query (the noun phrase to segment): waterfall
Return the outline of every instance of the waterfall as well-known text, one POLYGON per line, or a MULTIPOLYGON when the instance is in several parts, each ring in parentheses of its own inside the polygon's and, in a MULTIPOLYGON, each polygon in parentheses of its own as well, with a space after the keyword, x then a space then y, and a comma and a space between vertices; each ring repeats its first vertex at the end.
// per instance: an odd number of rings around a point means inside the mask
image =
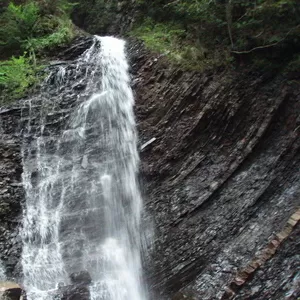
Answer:
POLYGON ((5 269, 1 261, 0 262, 0 282, 3 281, 5 281, 6 280, 5 269))
POLYGON ((142 281, 140 246, 140 222, 142 207, 142 202, 137 180, 139 158, 137 150, 137 140, 133 110, 134 99, 129 83, 128 65, 125 54, 125 42, 116 38, 96 36, 92 45, 77 61, 75 65, 67 66, 62 65, 53 68, 45 83, 41 94, 25 102, 22 122, 26 128, 23 132, 23 181, 26 193, 26 203, 22 233, 23 245, 22 262, 25 289, 29 300, 52 299, 58 286, 70 284, 70 275, 75 272, 88 271, 92 279, 90 290, 91 299, 112 300, 142 300, 146 299, 142 281), (53 115, 58 119, 58 123, 53 124, 53 115))

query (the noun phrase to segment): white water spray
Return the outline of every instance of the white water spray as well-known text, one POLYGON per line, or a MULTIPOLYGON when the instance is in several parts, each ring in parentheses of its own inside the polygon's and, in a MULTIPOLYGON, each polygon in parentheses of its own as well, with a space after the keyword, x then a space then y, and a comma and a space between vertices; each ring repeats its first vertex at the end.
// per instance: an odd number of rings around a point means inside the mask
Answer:
MULTIPOLYGON (((23 180, 26 193, 26 208, 24 216, 22 265, 24 273, 24 284, 27 291, 29 300, 50 299, 58 284, 69 284, 69 276, 74 272, 85 270, 89 272, 92 278, 92 284, 90 288, 91 300, 145 300, 146 296, 142 283, 140 249, 140 233, 139 229, 142 203, 137 181, 137 175, 139 159, 137 149, 137 141, 133 111, 134 98, 129 83, 128 66, 124 51, 125 45, 124 41, 109 37, 96 37, 90 49, 85 52, 79 60, 78 67, 86 62, 86 86, 84 95, 90 95, 74 112, 68 125, 57 141, 53 141, 45 132, 47 118, 41 118, 40 131, 33 140, 23 145, 23 159, 24 169, 23 180), (99 79, 99 72, 103 73, 99 79)), ((56 78, 59 84, 63 83, 67 74, 61 66, 56 78)))
POLYGON ((6 280, 5 269, 1 261, 0 262, 0 282, 3 281, 5 281, 6 280))

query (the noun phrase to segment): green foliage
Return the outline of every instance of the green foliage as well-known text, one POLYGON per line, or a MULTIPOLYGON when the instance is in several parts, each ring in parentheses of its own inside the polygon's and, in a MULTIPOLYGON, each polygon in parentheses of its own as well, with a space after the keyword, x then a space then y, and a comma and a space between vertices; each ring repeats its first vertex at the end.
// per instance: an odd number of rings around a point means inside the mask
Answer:
POLYGON ((281 67, 282 62, 278 61, 279 62, 273 61, 273 60, 266 57, 253 57, 252 62, 252 69, 259 72, 276 72, 280 70, 282 66, 281 67))
POLYGON ((285 73, 294 72, 295 72, 299 73, 300 71, 300 54, 296 55, 295 55, 291 61, 290 61, 285 70, 285 73))
POLYGON ((145 11, 149 10, 149 14, 154 21, 161 22, 175 21, 182 24, 190 33, 199 38, 205 43, 212 43, 219 44, 221 39, 223 43, 228 43, 227 28, 229 22, 232 28, 234 40, 239 40, 240 44, 247 47, 247 38, 257 39, 257 45, 259 42, 266 43, 272 40, 283 38, 288 31, 299 24, 300 20, 300 6, 297 0, 276 0, 272 1, 268 0, 193 0, 178 0, 174 1, 164 0, 139 0, 140 9, 145 11))
POLYGON ((41 52, 42 50, 46 50, 48 51, 58 46, 59 46, 63 45, 70 41, 74 34, 73 33, 72 24, 70 20, 63 20, 56 30, 52 33, 48 35, 42 36, 37 38, 33 38, 29 39, 25 42, 24 47, 29 50, 33 49, 33 51, 37 52, 41 52))
POLYGON ((12 2, 10 2, 6 10, 1 16, 0 39, 0 44, 2 52, 9 51, 20 50, 22 42, 29 36, 30 36, 37 21, 39 16, 39 8, 35 2, 30 2, 20 6, 16 5, 12 2))
POLYGON ((74 8, 77 4, 78 3, 72 3, 67 0, 38 0, 41 11, 43 15, 48 15, 65 16, 69 16, 74 8))
POLYGON ((200 0, 202 1, 196 0, 184 1, 179 1, 171 2, 164 7, 170 8, 177 14, 187 21, 191 22, 193 21, 197 22, 199 20, 204 23, 214 23, 216 27, 219 25, 223 25, 224 21, 224 17, 225 13, 223 9, 218 9, 221 7, 216 1, 206 0, 200 0))
POLYGON ((300 21, 300 7, 296 0, 282 0, 272 1, 263 0, 258 1, 257 5, 251 5, 247 0, 246 3, 237 3, 233 11, 234 18, 233 27, 234 34, 235 36, 236 48, 240 50, 246 50, 250 48, 283 42, 288 42, 292 40, 294 35, 300 37, 300 31, 297 32, 297 27, 300 21), (242 11, 242 15, 238 14, 240 9, 242 11))
POLYGON ((30 2, 20 6, 16 5, 12 2, 10 2, 8 7, 7 9, 7 13, 10 17, 12 21, 17 23, 16 26, 18 26, 21 30, 25 31, 24 35, 26 34, 30 34, 31 31, 38 19, 39 15, 39 9, 38 5, 34 2, 30 2))
POLYGON ((5 99, 13 99, 24 96, 28 88, 37 82, 36 73, 38 69, 33 67, 31 59, 26 56, 26 53, 24 56, 14 57, 14 56, 10 59, 0 63, 0 89, 2 92, 3 97, 0 97, 0 103, 2 104, 4 103, 4 94, 6 95, 5 99))
MULTIPOLYGON (((194 61, 193 65, 206 63, 207 60, 212 61, 218 65, 220 60, 226 63, 234 61, 233 55, 230 59, 229 53, 236 55, 248 54, 256 60, 255 64, 266 68, 270 68, 277 63, 278 59, 284 58, 282 63, 289 61, 283 56, 290 56, 300 49, 300 9, 299 0, 196 0, 138 0, 138 7, 141 12, 150 16, 153 24, 149 27, 149 21, 141 21, 133 32, 134 35, 143 39, 148 47, 160 52, 167 53, 185 60, 194 61), (185 29, 184 35, 172 32, 174 28, 185 29), (263 55, 268 56, 268 61, 264 59, 263 55), (219 58, 223 52, 224 59, 219 58), (259 58, 255 57, 259 52, 259 58)), ((252 62, 250 57, 247 62, 252 62)))
POLYGON ((74 35, 73 25, 69 17, 70 12, 74 5, 65 0, 21 0, 18 5, 11 1, 2 12, 0 18, 0 49, 1 57, 7 59, 1 62, 0 69, 0 97, 7 99, 21 97, 26 94, 26 90, 39 81, 37 72, 40 68, 40 62, 42 57, 47 53, 57 47, 69 42, 74 35))
POLYGON ((180 43, 180 41, 185 35, 185 30, 181 28, 175 24, 154 23, 149 17, 142 25, 134 29, 131 34, 140 38, 144 40, 145 44, 150 48, 155 51, 166 53, 172 49, 173 53, 175 53, 177 48, 180 43))
POLYGON ((131 31, 130 35, 137 37, 143 40, 146 46, 152 50, 161 53, 169 58, 174 63, 179 64, 186 69, 201 70, 210 68, 221 65, 228 60, 226 53, 222 53, 217 52, 209 53, 207 49, 201 45, 188 40, 187 32, 180 24, 174 23, 156 23, 148 17, 144 23, 131 31))
POLYGON ((41 51, 45 49, 49 49, 66 42, 72 38, 73 34, 73 26, 68 17, 67 13, 72 5, 64 0, 43 1, 37 2, 31 0, 20 5, 16 5, 11 1, 1 17, 0 42, 2 53, 12 52, 17 54, 27 50, 34 51, 41 51))

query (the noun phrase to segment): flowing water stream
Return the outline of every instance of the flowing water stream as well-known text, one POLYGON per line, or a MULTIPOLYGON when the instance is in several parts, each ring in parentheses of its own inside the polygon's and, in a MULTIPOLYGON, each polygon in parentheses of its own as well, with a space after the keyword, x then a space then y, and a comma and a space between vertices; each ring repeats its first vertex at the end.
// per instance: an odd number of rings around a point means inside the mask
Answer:
POLYGON ((23 122, 26 126, 23 132, 23 181, 26 193, 26 203, 22 235, 23 243, 22 264, 24 276, 24 284, 29 300, 52 299, 58 285, 70 285, 70 275, 75 272, 88 271, 92 278, 90 289, 91 299, 112 300, 142 300, 146 299, 142 281, 140 246, 140 222, 142 207, 142 202, 137 180, 138 163, 137 140, 133 110, 134 99, 129 83, 128 65, 126 59, 124 41, 110 37, 95 37, 92 45, 78 60, 74 66, 60 65, 52 69, 41 94, 27 101, 24 106, 23 122), (50 123, 53 115, 59 123, 50 123), (71 74, 75 79, 70 83, 71 74))
POLYGON ((1 261, 0 262, 0 282, 3 281, 7 280, 6 279, 5 273, 5 269, 1 261))

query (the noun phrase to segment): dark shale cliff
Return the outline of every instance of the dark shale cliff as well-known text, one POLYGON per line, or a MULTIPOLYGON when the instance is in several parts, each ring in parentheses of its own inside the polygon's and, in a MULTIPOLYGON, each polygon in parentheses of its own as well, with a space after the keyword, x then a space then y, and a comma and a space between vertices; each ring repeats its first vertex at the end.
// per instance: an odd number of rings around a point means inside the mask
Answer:
MULTIPOLYGON (((145 275, 152 299, 296 299, 300 296, 299 275, 300 266, 299 213, 295 214, 300 204, 300 109, 299 74, 290 79, 279 73, 255 73, 244 69, 195 72, 184 71, 172 66, 161 56, 150 53, 139 43, 130 40, 128 48, 132 69, 132 83, 136 100, 135 108, 141 149, 141 163, 140 174, 146 210, 153 222, 154 232, 154 241, 145 257, 145 275), (242 271, 251 263, 250 270, 242 271), (260 252, 265 254, 262 259, 260 252)), ((1 126, 0 193, 1 234, 0 247, 1 259, 7 267, 9 277, 20 277, 18 262, 21 244, 16 234, 21 221, 21 213, 24 194, 21 184, 22 165, 20 151, 20 118, 23 99, 0 109, 1 126)), ((60 59, 70 62, 84 49, 82 41, 74 43, 73 50, 60 55, 60 59)), ((61 121, 60 110, 50 116, 53 127, 61 121)), ((70 108, 76 105, 73 98, 63 100, 62 112, 70 104, 70 108)))
MULTIPOLYGON (((170 295, 178 294, 173 299, 227 299, 229 290, 237 291, 236 299, 296 299, 299 294, 299 238, 295 232, 281 244, 266 265, 256 269, 236 287, 231 288, 231 282, 242 268, 248 265, 255 257, 258 251, 263 250, 285 226, 291 215, 296 212, 300 202, 300 138, 300 95, 298 85, 279 74, 256 74, 246 70, 234 71, 219 71, 202 73, 182 71, 171 67, 160 57, 141 55, 135 70, 134 89, 136 93, 136 109, 140 139, 144 142, 157 139, 141 152, 141 169, 146 195, 146 205, 155 221, 155 246, 151 256, 147 274, 155 292, 170 295)), ((299 232, 299 225, 294 221, 294 229, 299 232)))

